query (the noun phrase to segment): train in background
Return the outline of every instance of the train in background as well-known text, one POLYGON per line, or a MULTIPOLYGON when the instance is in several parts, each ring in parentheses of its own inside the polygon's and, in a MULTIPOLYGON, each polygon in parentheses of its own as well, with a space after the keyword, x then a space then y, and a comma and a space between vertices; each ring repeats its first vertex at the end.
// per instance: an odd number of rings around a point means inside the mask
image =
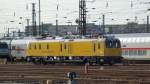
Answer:
POLYGON ((122 51, 122 55, 126 62, 133 63, 150 63, 150 33, 130 33, 126 34, 109 34, 109 36, 114 36, 120 40, 121 42, 122 51))
POLYGON ((24 61, 28 61, 36 63, 44 63, 42 64, 51 63, 87 63, 87 62, 91 64, 99 64, 104 65, 102 64, 106 63, 111 65, 115 63, 119 63, 122 61, 121 52, 121 46, 120 42, 117 38, 111 37, 106 37, 108 38, 90 39, 48 39, 50 40, 44 39, 24 39, 12 40, 9 42, 7 42, 10 47, 9 51, 10 57, 14 61, 19 59, 24 61))
POLYGON ((0 42, 0 58, 5 58, 9 59, 9 47, 7 43, 5 42, 0 42))
POLYGON ((129 61, 139 62, 143 63, 141 62, 146 63, 150 63, 150 37, 117 37, 120 39, 122 48, 122 54, 123 58, 129 61))

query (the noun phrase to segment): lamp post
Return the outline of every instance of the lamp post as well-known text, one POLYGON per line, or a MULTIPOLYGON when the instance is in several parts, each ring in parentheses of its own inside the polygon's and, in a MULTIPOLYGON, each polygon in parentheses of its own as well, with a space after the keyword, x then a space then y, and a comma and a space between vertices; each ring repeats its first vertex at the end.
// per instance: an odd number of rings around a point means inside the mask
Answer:
MULTIPOLYGON (((9 33, 10 35, 10 29, 16 29, 14 28, 8 28, 7 31, 7 37, 10 37, 9 33)), ((11 20, 13 21, 9 21, 10 23, 14 23, 16 21, 11 20)))

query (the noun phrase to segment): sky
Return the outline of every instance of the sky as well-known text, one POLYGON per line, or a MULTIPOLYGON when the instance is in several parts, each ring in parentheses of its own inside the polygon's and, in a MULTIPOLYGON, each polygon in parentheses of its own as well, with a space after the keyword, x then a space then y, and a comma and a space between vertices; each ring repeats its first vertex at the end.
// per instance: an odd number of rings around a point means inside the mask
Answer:
MULTIPOLYGON (((92 23, 90 22, 98 21, 94 23, 97 24, 102 23, 102 14, 105 14, 106 24, 126 24, 127 22, 131 22, 135 21, 139 23, 146 23, 146 16, 150 13, 146 10, 149 9, 150 9, 150 0, 87 0, 87 7, 86 7, 88 12, 87 13, 87 22, 92 23)), ((7 30, 8 28, 12 28, 10 30, 12 31, 20 29, 22 31, 24 31, 24 27, 27 25, 26 20, 26 19, 31 19, 32 9, 32 3, 34 3, 36 4, 37 22, 38 20, 38 0, 0 0, 0 25, 1 29, 0 33, 4 33, 8 31, 7 30)), ((68 20, 72 22, 72 24, 76 24, 75 21, 78 17, 79 0, 41 0, 41 21, 45 23, 51 23, 55 24, 56 17, 56 13, 58 13, 58 16, 59 24, 67 24, 68 20), (58 8, 58 12, 57 9, 57 5, 59 5, 58 8), (66 17, 68 18, 63 18, 66 17)), ((32 21, 30 20, 30 25, 32 21)))

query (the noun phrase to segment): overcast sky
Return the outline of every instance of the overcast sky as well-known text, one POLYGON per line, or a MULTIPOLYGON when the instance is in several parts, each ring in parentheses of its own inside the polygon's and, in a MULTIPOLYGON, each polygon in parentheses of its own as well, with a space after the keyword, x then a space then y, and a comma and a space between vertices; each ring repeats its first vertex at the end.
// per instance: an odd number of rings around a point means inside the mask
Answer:
MULTIPOLYGON (((146 10, 150 8, 150 4, 147 4, 147 2, 150 2, 150 0, 89 0, 87 3, 87 22, 98 21, 101 23, 101 19, 99 21, 99 18, 101 18, 102 14, 105 14, 106 16, 106 24, 126 24, 127 22, 126 18, 127 19, 130 19, 127 21, 135 21, 135 20, 140 23, 145 23, 147 14, 148 14, 146 10), (91 9, 94 8, 96 9, 91 9), (134 18, 137 17, 136 19, 134 18)), ((0 0, 0 26, 2 30, 0 33, 2 32, 6 32, 8 27, 11 28, 15 28, 19 29, 24 30, 23 26, 26 26, 26 19, 31 19, 31 17, 32 3, 36 3, 37 21, 38 19, 38 0, 0 0), (18 18, 20 17, 23 17, 23 19, 18 18), (24 24, 19 24, 20 22, 24 24), (15 22, 10 22, 10 21, 14 21, 15 22)), ((69 21, 73 22, 73 25, 78 16, 78 6, 79 0, 41 0, 41 11, 42 21, 45 23, 51 23, 55 24, 57 9, 57 4, 59 4, 59 9, 58 14, 59 20, 59 24, 68 24, 65 22, 69 21), (63 18, 63 17, 67 17, 68 18, 63 18)), ((99 22, 95 23, 98 24, 98 23, 99 22)))

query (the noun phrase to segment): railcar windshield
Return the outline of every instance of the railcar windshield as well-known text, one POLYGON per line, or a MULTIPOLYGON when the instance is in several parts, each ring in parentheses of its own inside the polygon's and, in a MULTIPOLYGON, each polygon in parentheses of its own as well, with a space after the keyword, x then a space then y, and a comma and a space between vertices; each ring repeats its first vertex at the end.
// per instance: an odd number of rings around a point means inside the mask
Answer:
POLYGON ((106 48, 120 48, 121 46, 121 44, 119 40, 117 39, 106 39, 105 44, 106 44, 106 48))
POLYGON ((117 48, 121 48, 121 44, 120 40, 116 39, 115 41, 114 39, 114 47, 117 48))
POLYGON ((0 48, 8 48, 8 45, 5 43, 0 43, 0 48))

